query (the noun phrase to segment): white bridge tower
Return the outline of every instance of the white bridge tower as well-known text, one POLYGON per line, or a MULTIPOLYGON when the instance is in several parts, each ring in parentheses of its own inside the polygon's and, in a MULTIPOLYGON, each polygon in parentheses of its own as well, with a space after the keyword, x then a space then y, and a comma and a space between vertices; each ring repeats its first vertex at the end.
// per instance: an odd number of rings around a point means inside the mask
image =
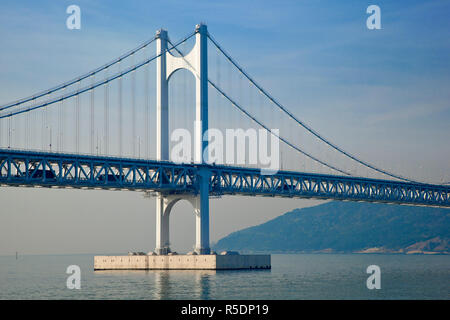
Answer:
MULTIPOLYGON (((207 25, 200 24, 196 26, 195 44, 192 50, 185 56, 175 57, 168 50, 168 35, 166 30, 157 30, 157 55, 161 55, 157 59, 157 99, 156 103, 157 111, 157 160, 169 160, 169 112, 168 83, 172 74, 179 69, 185 69, 193 72, 196 82, 196 99, 194 145, 194 162, 200 164, 206 163, 204 151, 208 143, 204 136, 208 128, 208 75, 207 52, 207 25)), ((170 253, 169 220, 171 210, 176 202, 182 199, 186 199, 193 205, 196 222, 196 236, 195 251, 199 254, 210 254, 209 239, 209 184, 210 174, 208 170, 200 168, 199 177, 199 192, 195 195, 172 195, 159 192, 156 201, 156 244, 155 253, 162 255, 170 253)))

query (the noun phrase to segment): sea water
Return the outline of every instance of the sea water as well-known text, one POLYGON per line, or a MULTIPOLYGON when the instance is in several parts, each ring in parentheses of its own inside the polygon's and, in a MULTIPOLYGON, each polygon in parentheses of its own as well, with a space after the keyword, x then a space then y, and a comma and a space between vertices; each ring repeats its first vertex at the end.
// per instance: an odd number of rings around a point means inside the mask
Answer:
POLYGON ((0 256, 0 299, 240 299, 406 299, 450 299, 450 256, 442 255, 335 254, 272 254, 272 270, 209 271, 193 270, 179 271, 175 270, 165 271, 93 271, 93 255, 85 255, 39 255, 11 256, 0 256), (67 280, 71 275, 65 272, 70 265, 80 266, 80 289, 68 289, 67 280), (377 265, 380 269, 380 289, 368 289, 367 280, 372 274, 366 272, 369 265, 377 265))

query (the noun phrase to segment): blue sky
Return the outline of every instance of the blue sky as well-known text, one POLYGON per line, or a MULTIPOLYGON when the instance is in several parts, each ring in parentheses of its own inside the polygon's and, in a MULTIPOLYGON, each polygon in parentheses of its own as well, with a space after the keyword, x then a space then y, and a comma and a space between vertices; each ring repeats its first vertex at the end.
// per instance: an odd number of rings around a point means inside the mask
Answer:
MULTIPOLYGON (((450 125, 450 22, 448 18, 450 1, 190 1, 2 1, 0 5, 0 67, 0 104, 5 103, 47 88, 101 65, 153 36, 156 30, 162 27, 168 30, 172 39, 177 39, 190 32, 198 22, 207 22, 209 31, 255 79, 298 116, 324 135, 351 152, 380 165, 388 162, 394 171, 407 175, 423 176, 438 181, 442 178, 450 181, 450 125), (78 31, 68 30, 65 25, 67 7, 70 3, 79 5, 82 13, 82 28, 78 31), (381 9, 381 30, 367 30, 366 25, 366 7, 376 3, 381 9)), ((304 201, 278 202, 257 206, 257 201, 242 199, 234 202, 224 199, 231 205, 247 204, 250 212, 246 218, 218 218, 212 228, 213 240, 239 228, 261 222, 293 208, 309 204, 304 201)), ((2 189, 0 198, 14 212, 14 201, 24 196, 52 199, 52 191, 6 190, 2 189)), ((124 201, 130 201, 136 213, 135 221, 143 218, 136 195, 123 195, 124 201)), ((0 253, 8 251, 6 243, 18 241, 9 233, 0 237, 0 253)), ((50 219, 66 206, 62 200, 44 214, 50 219)), ((95 203, 97 195, 81 194, 86 203, 95 203)), ((145 216, 152 233, 153 213, 149 210, 145 216)), ((88 241, 83 245, 73 245, 74 250, 88 251, 88 241)), ((75 201, 72 196, 62 193, 66 202, 75 201)), ((133 238, 129 245, 141 243, 143 239, 133 238)), ((68 249, 57 245, 52 251, 68 249)), ((155 241, 150 233, 145 241, 155 241)), ((113 250, 106 245, 97 250, 113 250)), ((184 217, 177 221, 181 227, 184 217)), ((49 231, 43 221, 41 227, 49 231)), ((40 252, 34 246, 31 252, 40 252)), ((218 202, 217 211, 223 210, 218 202)), ((42 204, 40 211, 47 211, 42 204)), ((148 207, 155 210, 152 202, 148 207)), ((61 219, 59 227, 66 222, 61 219)))

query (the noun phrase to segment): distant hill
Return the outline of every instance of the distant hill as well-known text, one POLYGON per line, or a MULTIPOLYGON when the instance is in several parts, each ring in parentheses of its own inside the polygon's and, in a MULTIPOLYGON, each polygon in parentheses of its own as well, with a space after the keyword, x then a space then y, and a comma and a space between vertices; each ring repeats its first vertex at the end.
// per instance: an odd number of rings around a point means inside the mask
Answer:
POLYGON ((312 207, 293 210, 263 224, 234 232, 218 241, 214 248, 216 251, 227 250, 237 250, 243 252, 351 252, 371 253, 376 252, 421 253, 450 253, 450 210, 446 209, 356 202, 345 202, 335 201, 312 207))

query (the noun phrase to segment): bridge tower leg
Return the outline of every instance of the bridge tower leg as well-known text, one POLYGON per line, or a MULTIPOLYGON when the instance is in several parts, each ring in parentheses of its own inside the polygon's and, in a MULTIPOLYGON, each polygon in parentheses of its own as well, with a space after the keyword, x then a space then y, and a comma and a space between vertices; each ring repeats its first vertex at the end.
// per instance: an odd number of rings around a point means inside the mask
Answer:
MULTIPOLYGON (((169 135, 168 102, 168 84, 166 72, 167 68, 166 54, 168 39, 167 31, 162 29, 157 31, 157 41, 156 39, 157 55, 161 54, 157 59, 156 65, 157 69, 157 78, 156 85, 157 89, 156 96, 156 105, 157 119, 156 123, 157 133, 157 142, 157 160, 169 160, 169 135)), ((167 205, 167 200, 162 193, 158 193, 156 201, 156 245, 155 252, 158 254, 166 254, 170 252, 169 231, 169 214, 165 214, 167 205)))
MULTIPOLYGON (((203 164, 209 161, 205 152, 208 144, 208 137, 206 136, 208 128, 208 74, 207 51, 207 29, 206 25, 201 24, 196 26, 196 64, 197 68, 196 85, 196 120, 195 137, 196 141, 195 159, 197 163, 203 164)), ((201 168, 198 175, 199 183, 199 204, 196 208, 196 244, 195 251, 199 254, 210 254, 209 235, 209 196, 210 172, 205 168, 201 168)))
POLYGON ((169 230, 169 221, 170 211, 174 203, 182 197, 190 201, 193 205, 196 218, 196 238, 195 251, 199 254, 210 254, 209 237, 209 189, 210 173, 207 169, 200 166, 208 161, 205 152, 208 142, 207 135, 208 125, 208 81, 207 58, 207 26, 199 23, 196 27, 196 42, 191 52, 183 57, 176 57, 167 51, 168 45, 168 32, 162 29, 157 32, 157 55, 161 55, 157 59, 157 136, 157 160, 169 160, 169 153, 168 82, 171 74, 180 69, 187 69, 194 74, 196 81, 196 101, 194 133, 194 162, 200 165, 198 177, 198 193, 193 199, 191 195, 184 197, 178 195, 176 199, 158 192, 156 204, 156 246, 155 253, 160 254, 166 254, 170 252, 169 230))

